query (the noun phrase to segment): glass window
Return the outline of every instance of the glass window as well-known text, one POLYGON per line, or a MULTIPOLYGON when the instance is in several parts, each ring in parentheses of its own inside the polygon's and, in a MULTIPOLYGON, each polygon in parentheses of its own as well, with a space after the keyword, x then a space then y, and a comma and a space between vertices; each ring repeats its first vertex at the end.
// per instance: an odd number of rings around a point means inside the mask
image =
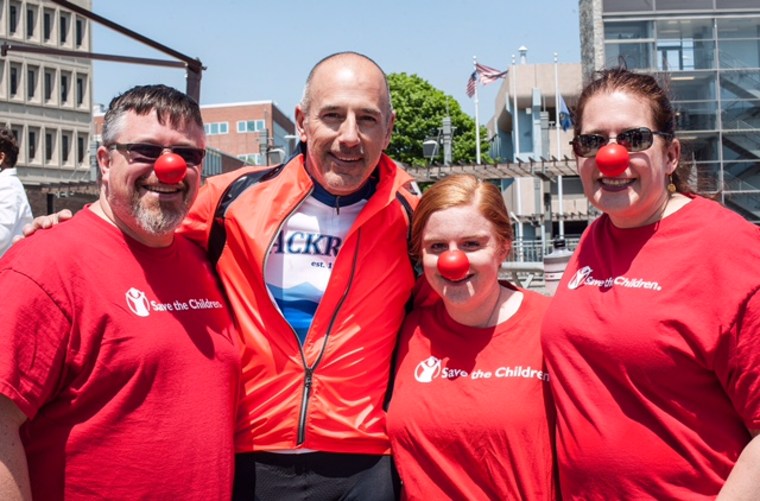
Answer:
POLYGON ((740 9, 750 8, 755 9, 758 7, 757 0, 715 0, 715 4, 717 9, 740 9))
POLYGON ((717 20, 717 25, 718 37, 721 39, 749 39, 758 40, 760 37, 760 31, 758 31, 758 25, 760 25, 760 18, 725 18, 717 20))
POLYGON ((27 95, 28 99, 32 99, 36 96, 37 76, 37 69, 30 67, 27 70, 27 95))
POLYGON ((60 19, 60 43, 65 44, 67 40, 68 36, 69 18, 67 14, 61 14, 60 19))
POLYGON ((654 0, 603 0, 602 4, 603 6, 603 13, 624 12, 635 12, 637 13, 645 11, 654 11, 654 5, 653 7, 654 0))
POLYGON ((32 162, 35 158, 37 151, 37 131, 29 129, 28 134, 28 156, 27 161, 32 162))
MULTIPOLYGON (((732 93, 727 86, 724 86, 722 80, 721 84, 722 104, 722 123, 724 129, 745 129, 760 130, 760 99, 754 98, 746 98, 747 94, 742 94, 738 96, 732 93)), ((758 139, 760 142, 760 134, 757 134, 758 139)), ((760 151, 759 147, 754 151, 760 151)))
POLYGON ((63 163, 67 163, 69 159, 70 151, 71 139, 71 135, 68 133, 63 133, 61 137, 62 141, 62 154, 61 158, 63 163))
POLYGON ((606 41, 621 40, 647 39, 652 38, 652 23, 648 21, 640 21, 636 22, 607 22, 604 26, 604 35, 606 41))
POLYGON ((77 97, 76 102, 77 106, 81 106, 84 102, 85 96, 85 81, 84 77, 78 76, 76 80, 77 92, 77 97))
POLYGON ((605 43, 605 51, 606 67, 615 67, 623 63, 628 69, 647 70, 653 69, 654 63, 652 60, 652 43, 605 43))
POLYGON ((34 8, 29 7, 27 8, 26 25, 26 29, 27 33, 26 34, 27 38, 31 38, 34 37, 36 25, 36 13, 34 8))
POLYGON ((683 10, 712 9, 713 0, 657 0, 656 5, 656 11, 683 10))
POLYGON ((82 135, 77 135, 77 161, 79 164, 83 163, 86 151, 86 146, 85 148, 86 141, 86 137, 82 135))
POLYGON ((237 121, 237 132, 239 133, 254 132, 262 130, 266 128, 265 120, 259 118, 259 120, 237 121))
POLYGON ((54 74, 53 70, 46 70, 44 74, 44 97, 45 101, 49 101, 52 99, 53 91, 54 74))
POLYGON ((658 69, 665 71, 680 71, 696 69, 712 69, 715 65, 715 43, 712 37, 712 23, 708 20, 670 20, 658 22, 656 26, 657 32, 657 57, 658 69))
POLYGON ((43 16, 43 37, 44 41, 49 41, 52 37, 53 23, 53 19, 54 13, 45 9, 43 16))
POLYGON ((79 47, 83 44, 84 40, 85 32, 85 20, 77 17, 76 22, 76 28, 75 26, 76 34, 76 46, 79 47))
POLYGON ((9 88, 11 97, 17 96, 20 84, 21 72, 21 67, 16 64, 12 64, 10 68, 9 88))
POLYGON ((13 3, 9 5, 9 34, 15 34, 18 28, 19 14, 19 6, 13 3))
POLYGON ((69 75, 62 73, 61 76, 61 83, 60 87, 61 97, 61 103, 67 103, 69 99, 69 75))
MULTIPOLYGON (((719 57, 720 68, 729 69, 742 70, 747 71, 747 70, 760 68, 760 52, 758 52, 758 41, 742 40, 733 40, 731 41, 723 41, 719 43, 720 50, 719 57)), ((755 89, 760 89, 758 85, 755 89)))
POLYGON ((701 101, 695 100, 693 101, 677 101, 673 103, 677 110, 677 125, 676 129, 682 131, 713 130, 717 129, 717 102, 714 100, 707 100, 701 101))
POLYGON ((45 160, 48 162, 52 161, 53 155, 53 147, 54 149, 53 140, 53 134, 50 132, 45 132, 45 160))

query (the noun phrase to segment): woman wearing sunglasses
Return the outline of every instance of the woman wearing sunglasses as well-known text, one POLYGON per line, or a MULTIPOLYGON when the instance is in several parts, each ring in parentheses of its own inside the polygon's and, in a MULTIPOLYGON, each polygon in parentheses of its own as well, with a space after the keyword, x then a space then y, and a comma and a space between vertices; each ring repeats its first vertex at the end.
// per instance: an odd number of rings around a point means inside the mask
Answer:
POLYGON ((573 145, 586 197, 603 214, 589 226, 571 260, 546 315, 542 329, 542 340, 557 408, 557 442, 561 490, 564 499, 715 499, 744 499, 760 492, 760 290, 760 229, 714 201, 694 195, 685 184, 690 166, 679 166, 681 146, 674 133, 675 113, 664 91, 652 77, 619 69, 602 71, 583 91, 578 101, 573 145))

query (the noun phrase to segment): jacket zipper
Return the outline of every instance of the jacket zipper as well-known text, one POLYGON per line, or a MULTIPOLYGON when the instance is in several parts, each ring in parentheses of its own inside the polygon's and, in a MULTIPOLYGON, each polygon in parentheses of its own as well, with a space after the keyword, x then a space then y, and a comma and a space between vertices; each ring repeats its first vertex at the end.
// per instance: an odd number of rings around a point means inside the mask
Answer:
POLYGON ((326 346, 338 314, 341 310, 351 288, 357 264, 361 237, 361 229, 357 229, 357 241, 348 283, 337 305, 328 325, 321 350, 317 359, 311 367, 307 366, 303 351, 303 347, 300 347, 301 354, 305 372, 303 393, 298 426, 297 441, 297 445, 302 445, 305 440, 305 433, 306 421, 308 410, 308 404, 311 393, 313 380, 313 375, 325 352, 326 346))

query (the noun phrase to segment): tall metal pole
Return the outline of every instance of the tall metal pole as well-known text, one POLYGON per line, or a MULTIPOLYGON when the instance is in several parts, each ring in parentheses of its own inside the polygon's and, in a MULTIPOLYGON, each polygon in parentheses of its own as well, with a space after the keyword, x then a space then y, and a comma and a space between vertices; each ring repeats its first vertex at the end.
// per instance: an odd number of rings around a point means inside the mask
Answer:
MULTIPOLYGON (((481 165, 480 135, 479 112, 478 84, 480 79, 478 74, 475 84, 474 100, 475 106, 475 122, 476 128, 475 132, 476 142, 476 165, 481 165)), ((476 56, 473 56, 473 68, 477 73, 477 65, 476 56)))
MULTIPOLYGON (((554 56, 555 90, 555 114, 556 118, 555 122, 556 132, 556 145, 557 153, 556 157, 558 162, 561 156, 560 123, 560 93, 558 73, 558 55, 555 51, 554 56)), ((564 239, 564 222, 563 189, 563 176, 560 174, 557 179, 558 185, 558 205, 559 205, 557 213, 559 238, 564 239)))
POLYGON ((515 56, 513 53, 512 58, 512 69, 513 105, 513 109, 512 113, 513 117, 514 149, 514 161, 517 161, 520 152, 519 131, 519 115, 517 105, 517 68, 515 60, 515 56))

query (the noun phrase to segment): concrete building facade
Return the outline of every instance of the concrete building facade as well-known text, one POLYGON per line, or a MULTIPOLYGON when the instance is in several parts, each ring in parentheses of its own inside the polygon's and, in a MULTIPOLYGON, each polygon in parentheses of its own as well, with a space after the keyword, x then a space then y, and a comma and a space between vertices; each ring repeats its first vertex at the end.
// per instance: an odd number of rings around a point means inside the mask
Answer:
MULTIPOLYGON (((59 50, 87 53, 91 51, 91 32, 89 20, 53 3, 40 0, 0 0, 0 37, 4 42, 0 64, 0 124, 11 129, 17 137, 20 149, 17 166, 20 178, 29 191, 40 190, 50 193, 72 194, 82 190, 91 193, 94 176, 90 161, 91 151, 92 65, 89 59, 44 53, 59 50)), ((91 0, 73 0, 77 5, 90 9, 91 0)))
POLYGON ((533 164, 547 162, 564 164, 563 173, 572 175, 561 175, 556 168, 540 175, 503 178, 501 183, 506 202, 515 222, 515 233, 518 241, 541 242, 538 252, 539 257, 544 248, 550 247, 551 240, 556 237, 577 238, 595 215, 583 194, 579 179, 575 174, 575 161, 569 143, 573 135, 571 127, 563 130, 559 118, 558 94, 569 109, 573 108, 581 89, 581 65, 577 63, 528 63, 528 49, 521 46, 518 60, 514 60, 506 77, 502 82, 495 101, 494 115, 487 124, 492 146, 489 154, 499 163, 533 164))

